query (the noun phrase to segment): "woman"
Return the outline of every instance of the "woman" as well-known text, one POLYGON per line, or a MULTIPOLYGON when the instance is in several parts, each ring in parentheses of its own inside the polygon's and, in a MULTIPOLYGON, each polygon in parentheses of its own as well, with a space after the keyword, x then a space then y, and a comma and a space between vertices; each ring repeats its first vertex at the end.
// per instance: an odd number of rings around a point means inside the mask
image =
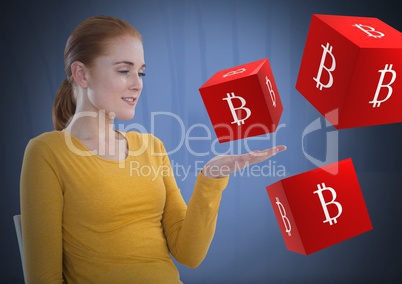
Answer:
POLYGON ((281 146, 240 156, 219 156, 209 161, 198 175, 192 197, 187 207, 177 187, 163 143, 152 135, 133 132, 125 133, 113 130, 114 118, 132 120, 143 85, 142 79, 145 69, 144 55, 141 36, 129 23, 113 17, 100 16, 90 18, 79 24, 67 41, 64 58, 67 76, 57 92, 53 108, 54 131, 42 134, 30 141, 26 149, 21 176, 21 208, 26 274, 29 283, 77 283, 181 283, 178 271, 171 259, 171 255, 188 267, 197 267, 205 257, 214 233, 221 194, 228 182, 228 177, 234 170, 266 159, 285 148, 281 146), (133 161, 139 165, 158 169, 157 174, 144 176, 129 170, 133 161))

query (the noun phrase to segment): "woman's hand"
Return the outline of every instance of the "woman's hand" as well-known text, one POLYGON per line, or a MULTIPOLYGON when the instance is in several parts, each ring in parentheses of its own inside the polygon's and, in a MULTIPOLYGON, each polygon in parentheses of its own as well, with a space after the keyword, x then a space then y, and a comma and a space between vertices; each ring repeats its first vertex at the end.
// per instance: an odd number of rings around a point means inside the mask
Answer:
POLYGON ((203 167, 202 172, 206 177, 213 178, 218 178, 227 176, 233 173, 246 167, 263 161, 282 151, 286 150, 286 146, 282 145, 261 151, 259 150, 251 152, 241 155, 223 155, 217 156, 213 158, 203 167))

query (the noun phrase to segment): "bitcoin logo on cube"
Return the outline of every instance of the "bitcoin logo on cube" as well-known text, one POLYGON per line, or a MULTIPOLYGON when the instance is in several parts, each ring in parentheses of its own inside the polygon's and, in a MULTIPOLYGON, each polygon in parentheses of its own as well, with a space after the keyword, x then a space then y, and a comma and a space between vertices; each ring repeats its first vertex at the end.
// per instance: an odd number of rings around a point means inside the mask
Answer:
POLYGON ((285 227, 285 232, 289 235, 287 236, 291 236, 291 224, 289 220, 286 215, 286 211, 284 207, 280 201, 278 197, 276 197, 276 201, 275 203, 277 204, 278 208, 279 211, 283 222, 285 227))
POLYGON ((364 200, 353 164, 351 158, 335 163, 287 178, 270 185, 266 189, 286 246, 291 251, 307 255, 349 239, 372 229, 372 224, 364 200), (334 175, 330 173, 338 172, 334 175))
POLYGON ((229 107, 233 117, 233 122, 231 122, 232 124, 235 123, 239 126, 241 125, 239 124, 244 124, 245 120, 249 118, 251 114, 251 110, 249 108, 245 107, 246 102, 244 98, 237 96, 232 92, 231 94, 227 93, 227 98, 223 98, 223 100, 227 100, 228 104, 229 107), (240 120, 238 116, 237 115, 236 110, 240 110, 240 109, 245 111, 246 112, 246 116, 241 118, 240 120), (238 107, 235 108, 232 102, 232 99, 237 99, 241 101, 242 105, 238 107))
POLYGON ((311 21, 296 84, 296 89, 323 115, 337 109, 338 117, 328 120, 338 129, 402 122, 402 113, 399 109, 402 104, 402 33, 376 18, 313 14, 311 21))
POLYGON ((269 133, 276 131, 283 109, 278 91, 268 59, 266 58, 239 66, 219 71, 215 74, 199 88, 200 93, 219 142, 226 142, 269 133))

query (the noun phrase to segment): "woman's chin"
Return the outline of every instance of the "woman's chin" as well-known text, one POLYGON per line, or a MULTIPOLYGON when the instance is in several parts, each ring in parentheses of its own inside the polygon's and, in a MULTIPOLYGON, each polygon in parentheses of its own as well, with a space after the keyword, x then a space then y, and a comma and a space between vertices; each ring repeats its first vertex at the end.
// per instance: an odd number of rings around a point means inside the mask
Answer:
POLYGON ((133 112, 127 113, 120 113, 116 115, 116 118, 120 120, 130 120, 134 118, 135 114, 135 109, 133 112))

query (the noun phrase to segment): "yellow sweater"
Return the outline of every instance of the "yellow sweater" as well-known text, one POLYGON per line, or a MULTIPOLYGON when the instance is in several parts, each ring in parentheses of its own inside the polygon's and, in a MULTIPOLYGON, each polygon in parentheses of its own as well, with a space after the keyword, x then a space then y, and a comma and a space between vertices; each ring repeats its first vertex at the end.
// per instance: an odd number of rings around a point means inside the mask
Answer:
POLYGON ((26 272, 29 284, 62 283, 64 277, 64 283, 105 283, 109 284, 132 283, 180 283, 179 274, 171 258, 171 254, 181 263, 190 267, 197 267, 205 257, 214 234, 218 210, 222 193, 228 182, 228 177, 217 179, 209 179, 199 173, 192 196, 187 207, 177 186, 163 143, 152 135, 133 132, 124 133, 128 142, 130 152, 127 158, 121 162, 106 160, 92 153, 76 138, 65 132, 53 131, 41 135, 31 140, 26 148, 21 175, 21 210, 26 272))

